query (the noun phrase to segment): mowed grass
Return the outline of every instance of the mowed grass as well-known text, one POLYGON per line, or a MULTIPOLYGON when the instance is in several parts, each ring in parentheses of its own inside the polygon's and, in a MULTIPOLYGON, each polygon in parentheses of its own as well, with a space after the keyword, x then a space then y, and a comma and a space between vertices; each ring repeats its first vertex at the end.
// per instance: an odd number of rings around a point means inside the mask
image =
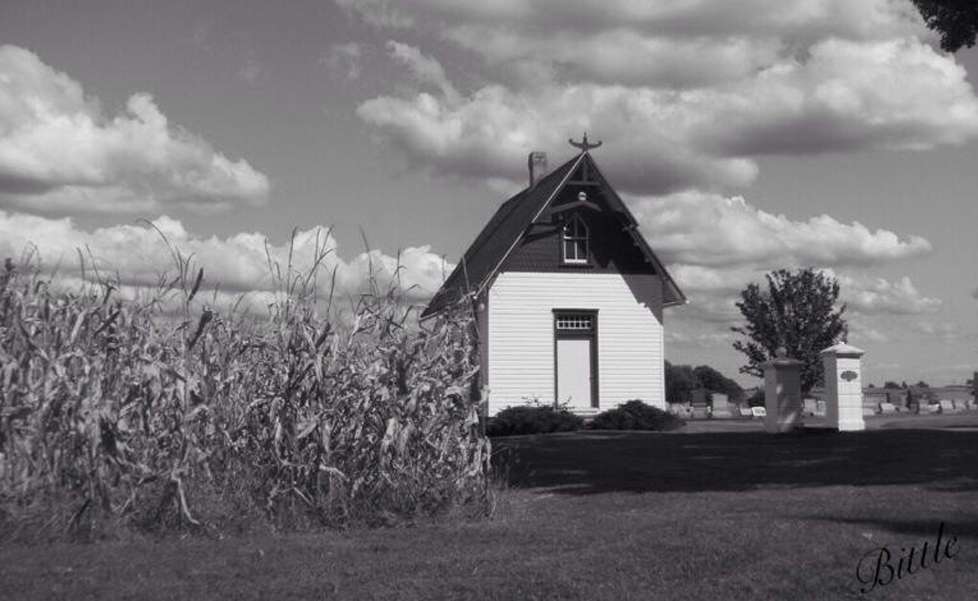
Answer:
POLYGON ((973 599, 978 587, 978 432, 963 426, 977 425, 972 417, 932 422, 946 429, 884 428, 861 433, 807 432, 773 437, 757 431, 678 433, 576 433, 496 439, 497 464, 505 484, 493 519, 472 523, 452 521, 394 528, 323 534, 146 540, 79 545, 65 544, 0 548, 0 598, 21 599, 515 599, 794 599, 973 599), (903 549, 933 539, 942 520, 947 534, 958 537, 958 555, 861 596, 856 564, 869 551, 886 544, 897 558, 903 549))

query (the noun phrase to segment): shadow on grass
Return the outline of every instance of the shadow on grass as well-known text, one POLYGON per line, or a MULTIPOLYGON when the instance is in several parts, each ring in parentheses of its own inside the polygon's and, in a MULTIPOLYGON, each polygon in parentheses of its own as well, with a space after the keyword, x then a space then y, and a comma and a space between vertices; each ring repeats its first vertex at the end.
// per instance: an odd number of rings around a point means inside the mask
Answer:
POLYGON ((593 432, 494 439, 496 471, 513 487, 546 488, 564 494, 590 494, 616 491, 657 492, 732 491, 771 488, 849 485, 927 485, 935 490, 954 492, 978 490, 978 432, 903 429, 842 433, 825 429, 809 429, 790 434, 772 435, 761 432, 728 432, 685 434, 625 432, 593 432))
POLYGON ((945 523, 944 531, 945 537, 950 536, 978 538, 978 520, 972 517, 964 518, 957 516, 950 520, 942 520, 941 516, 925 519, 910 519, 893 517, 851 518, 816 516, 811 516, 806 519, 883 529, 907 538, 903 543, 908 544, 914 544, 916 539, 922 540, 926 539, 933 540, 942 521, 945 523))

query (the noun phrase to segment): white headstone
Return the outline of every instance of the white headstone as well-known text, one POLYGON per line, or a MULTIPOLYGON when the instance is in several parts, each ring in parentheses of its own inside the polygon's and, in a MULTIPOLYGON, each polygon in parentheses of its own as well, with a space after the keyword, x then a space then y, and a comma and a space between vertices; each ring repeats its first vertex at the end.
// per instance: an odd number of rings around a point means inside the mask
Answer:
POLYGON ((816 399, 812 398, 805 398, 803 402, 804 402, 804 410, 805 414, 813 416, 817 414, 817 403, 816 399))
POLYGON ((844 343, 840 343, 821 351, 824 370, 826 413, 829 423, 842 431, 855 431, 864 430, 861 373, 861 357, 865 351, 844 343))
POLYGON ((766 408, 757 406, 751 408, 751 412, 753 417, 763 418, 767 416, 766 408))

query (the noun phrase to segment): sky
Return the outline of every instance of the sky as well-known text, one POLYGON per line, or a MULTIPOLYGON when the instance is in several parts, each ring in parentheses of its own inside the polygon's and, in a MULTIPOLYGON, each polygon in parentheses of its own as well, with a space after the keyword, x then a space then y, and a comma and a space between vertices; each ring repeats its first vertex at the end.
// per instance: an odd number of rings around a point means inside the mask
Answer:
POLYGON ((357 291, 371 270, 390 277, 396 268, 417 303, 429 297, 500 203, 526 184, 526 153, 542 149, 554 167, 576 153, 566 140, 584 133, 605 143, 591 154, 641 222, 643 233, 691 301, 666 312, 666 356, 672 363, 709 364, 751 386, 759 381, 736 373, 743 359, 732 347, 738 291, 775 268, 817 267, 839 279, 850 327, 849 342, 866 350, 863 381, 961 383, 978 369, 978 168, 978 49, 944 54, 908 0, 605 0, 417 0, 412 3, 377 0, 160 2, 96 0, 82 3, 8 0, 0 5, 0 256, 19 256, 29 244, 65 278, 80 278, 76 248, 137 292, 173 266, 159 233, 202 264, 215 302, 245 292, 261 302, 278 294, 265 257, 284 262, 295 230, 295 260, 301 269, 321 248, 342 292, 357 291))

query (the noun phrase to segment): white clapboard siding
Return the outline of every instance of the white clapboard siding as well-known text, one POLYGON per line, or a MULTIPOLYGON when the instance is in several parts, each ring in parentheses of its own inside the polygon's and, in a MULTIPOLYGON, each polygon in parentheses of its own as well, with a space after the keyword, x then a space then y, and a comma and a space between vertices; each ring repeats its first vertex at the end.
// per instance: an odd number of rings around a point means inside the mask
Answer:
POLYGON ((504 272, 498 276, 489 289, 488 302, 488 365, 489 411, 491 415, 508 406, 535 399, 548 403, 554 401, 554 352, 553 309, 589 309, 598 311, 598 345, 599 411, 612 408, 628 400, 639 398, 656 407, 665 408, 663 327, 661 321, 662 288, 660 279, 653 275, 622 275, 614 273, 575 272, 561 273, 537 272, 504 272))

